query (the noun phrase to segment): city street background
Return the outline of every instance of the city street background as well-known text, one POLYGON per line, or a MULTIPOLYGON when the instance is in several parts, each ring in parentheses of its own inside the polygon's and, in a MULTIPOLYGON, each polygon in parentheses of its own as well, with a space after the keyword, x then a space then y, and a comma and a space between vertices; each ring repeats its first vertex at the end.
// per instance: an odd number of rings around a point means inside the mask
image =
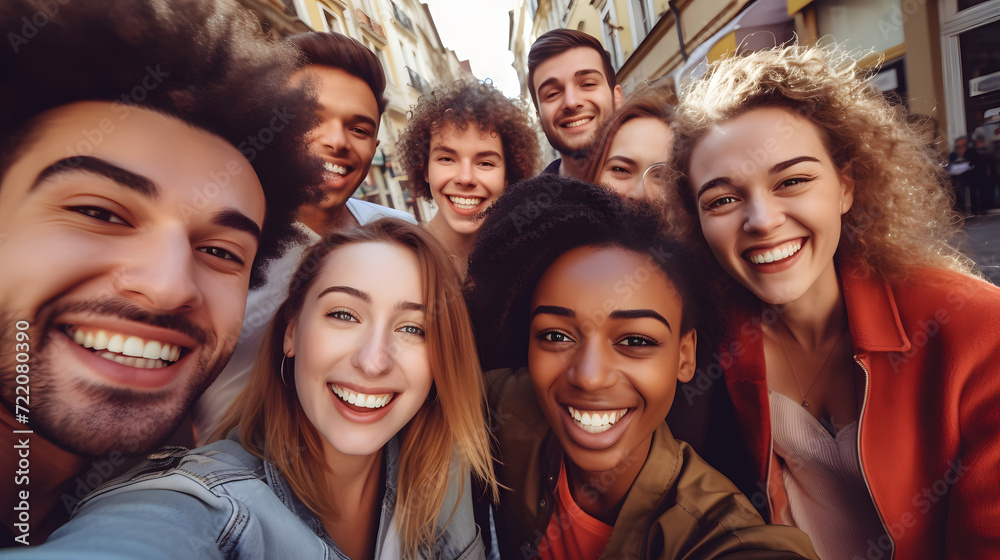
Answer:
POLYGON ((996 285, 1000 285, 1000 210, 993 210, 990 214, 967 219, 965 224, 964 231, 968 238, 957 240, 956 245, 973 258, 981 268, 986 277, 996 285))

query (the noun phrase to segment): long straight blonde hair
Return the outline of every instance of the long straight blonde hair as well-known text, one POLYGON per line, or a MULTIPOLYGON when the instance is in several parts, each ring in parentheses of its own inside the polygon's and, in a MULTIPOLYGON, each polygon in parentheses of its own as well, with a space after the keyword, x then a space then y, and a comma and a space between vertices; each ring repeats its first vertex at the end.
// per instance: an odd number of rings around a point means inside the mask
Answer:
POLYGON ((353 229, 329 234, 310 249, 292 279, 287 300, 278 309, 252 371, 249 383, 225 414, 216 439, 238 426, 240 443, 253 454, 276 465, 301 501, 321 518, 337 518, 340 510, 329 498, 329 466, 325 463, 321 436, 307 418, 295 390, 283 383, 280 374, 283 337, 289 322, 301 312, 305 295, 332 251, 351 243, 380 242, 401 246, 414 252, 420 264, 426 315, 425 329, 429 361, 438 398, 425 402, 403 431, 400 452, 398 495, 396 514, 404 557, 411 558, 431 550, 437 538, 438 517, 444 501, 453 457, 458 456, 460 473, 471 472, 483 480, 497 498, 497 482, 492 467, 484 395, 484 385, 470 320, 461 294, 458 274, 443 249, 431 236, 418 227, 396 219, 384 219, 353 229))

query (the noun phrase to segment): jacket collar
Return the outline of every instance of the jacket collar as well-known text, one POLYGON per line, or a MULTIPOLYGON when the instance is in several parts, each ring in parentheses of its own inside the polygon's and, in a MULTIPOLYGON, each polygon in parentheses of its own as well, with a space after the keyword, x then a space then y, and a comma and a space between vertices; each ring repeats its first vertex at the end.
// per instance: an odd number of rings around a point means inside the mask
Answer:
POLYGON ((840 278, 850 327, 852 344, 856 353, 881 352, 907 352, 910 348, 911 344, 903 328, 890 284, 878 274, 866 274, 856 266, 846 265, 840 268, 840 278))
MULTIPOLYGON (((646 532, 655 519, 659 516, 668 494, 675 486, 683 463, 680 446, 673 437, 667 425, 664 421, 654 431, 649 452, 634 482, 626 495, 622 508, 618 515, 610 538, 601 558, 639 558, 646 543, 646 532)), ((546 438, 541 472, 543 476, 542 483, 547 495, 554 499, 560 469, 564 454, 557 440, 550 432, 546 438)))

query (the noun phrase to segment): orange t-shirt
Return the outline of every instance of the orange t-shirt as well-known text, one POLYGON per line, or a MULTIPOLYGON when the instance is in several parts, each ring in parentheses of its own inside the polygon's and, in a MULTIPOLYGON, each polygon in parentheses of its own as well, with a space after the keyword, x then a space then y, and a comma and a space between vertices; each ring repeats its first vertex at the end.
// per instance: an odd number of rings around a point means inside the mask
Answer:
POLYGON ((560 469, 554 507, 550 521, 538 550, 540 557, 544 560, 596 560, 602 553, 610 538, 613 527, 590 516, 576 504, 569 489, 564 461, 560 469))

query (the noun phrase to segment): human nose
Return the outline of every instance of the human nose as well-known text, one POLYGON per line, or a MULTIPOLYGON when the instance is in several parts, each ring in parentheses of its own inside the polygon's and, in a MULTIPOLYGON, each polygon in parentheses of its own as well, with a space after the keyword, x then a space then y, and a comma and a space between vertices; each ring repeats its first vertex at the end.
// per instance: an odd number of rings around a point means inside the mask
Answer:
POLYGON ((579 93, 576 88, 572 86, 567 86, 562 96, 564 110, 569 111, 577 110, 582 104, 579 93))
POLYGON ((464 161, 460 163, 458 173, 455 178, 455 183, 460 186, 465 186, 470 187, 475 186, 476 182, 475 174, 473 164, 471 161, 464 161))
POLYGON ((754 233, 765 234, 770 232, 783 223, 785 219, 785 215, 779 202, 770 197, 764 196, 757 196, 750 199, 746 205, 747 213, 743 228, 746 233, 754 233))
POLYGON ((393 365, 391 345, 385 334, 372 332, 366 335, 361 345, 353 356, 352 364, 366 376, 373 377, 386 373, 393 365))
POLYGON ((118 281, 120 293, 125 297, 149 309, 159 312, 174 312, 191 310, 200 306, 203 301, 203 294, 197 282, 193 251, 187 233, 179 230, 163 232, 154 239, 145 239, 140 249, 129 252, 128 261, 123 267, 118 281))
POLYGON ((324 151, 329 151, 338 152, 344 149, 347 144, 347 139, 344 128, 337 122, 331 120, 320 125, 317 131, 316 141, 320 144, 324 151))
POLYGON ((583 346, 576 356, 568 372, 567 379, 571 385, 585 391, 597 391, 609 388, 614 384, 615 376, 611 366, 611 361, 607 355, 608 345, 595 340, 585 341, 583 346))

